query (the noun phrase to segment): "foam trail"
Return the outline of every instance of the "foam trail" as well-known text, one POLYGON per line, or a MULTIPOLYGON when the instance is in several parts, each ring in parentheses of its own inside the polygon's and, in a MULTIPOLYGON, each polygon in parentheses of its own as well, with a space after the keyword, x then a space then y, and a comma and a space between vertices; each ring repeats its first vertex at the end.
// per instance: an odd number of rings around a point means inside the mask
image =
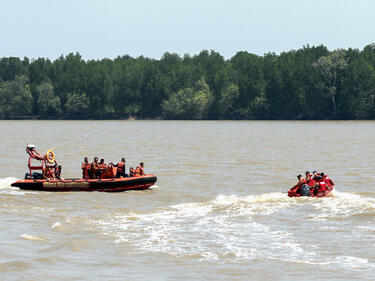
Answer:
POLYGON ((12 183, 20 179, 13 177, 8 177, 6 178, 0 178, 0 189, 14 189, 11 186, 12 183))
MULTIPOLYGON (((306 205, 308 212, 306 220, 330 220, 339 217, 346 217, 350 214, 374 214, 375 199, 363 197, 348 192, 336 192, 331 198, 290 198, 284 193, 275 192, 258 195, 239 196, 235 195, 219 195, 214 199, 203 202, 192 202, 169 206, 144 213, 110 213, 100 219, 88 220, 89 224, 93 225, 102 233, 113 237, 117 243, 128 243, 136 247, 137 251, 166 253, 174 256, 197 257, 201 260, 206 260, 226 262, 238 262, 257 259, 275 260, 322 265, 342 266, 352 262, 352 268, 370 267, 375 266, 365 258, 358 256, 342 257, 336 260, 331 257, 322 257, 320 252, 323 245, 318 244, 315 248, 304 244, 300 236, 295 234, 296 230, 294 226, 290 228, 270 223, 270 219, 275 218, 275 214, 285 215, 306 205), (261 217, 265 215, 272 215, 264 221, 261 217), (312 215, 308 215, 310 211, 314 211, 312 215)), ((337 229, 337 224, 327 226, 337 229)))

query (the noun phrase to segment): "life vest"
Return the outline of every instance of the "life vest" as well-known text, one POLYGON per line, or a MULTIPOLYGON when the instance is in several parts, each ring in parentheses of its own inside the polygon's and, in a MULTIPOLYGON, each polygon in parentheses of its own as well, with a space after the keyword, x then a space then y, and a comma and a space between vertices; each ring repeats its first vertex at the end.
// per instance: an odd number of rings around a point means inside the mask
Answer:
POLYGON ((96 172, 99 168, 99 164, 94 162, 92 162, 91 165, 91 170, 92 172, 96 172))
POLYGON ((86 179, 90 178, 90 169, 91 165, 88 163, 84 163, 86 162, 82 163, 82 170, 83 178, 86 179))
POLYGON ((106 170, 107 166, 105 163, 101 163, 103 164, 99 164, 99 170, 106 170))
POLYGON ((326 183, 328 187, 330 187, 334 185, 334 183, 331 179, 326 176, 324 177, 325 183, 326 183))
POLYGON ((142 167, 138 166, 135 171, 135 176, 141 176, 142 175, 141 172, 141 168, 142 167))
POLYGON ((44 171, 44 174, 45 178, 50 179, 54 179, 55 174, 54 173, 53 168, 47 167, 46 167, 44 171))
POLYGON ((310 177, 310 179, 306 181, 307 185, 312 186, 314 186, 316 182, 312 179, 310 177))
POLYGON ((319 191, 326 191, 327 189, 327 185, 324 179, 323 179, 319 181, 319 191))
POLYGON ((122 162, 118 162, 117 167, 117 172, 120 173, 124 173, 125 169, 125 163, 121 161, 122 162))
POLYGON ((89 177, 89 170, 91 165, 89 163, 83 162, 81 166, 82 170, 83 176, 84 179, 88 179, 89 177))
POLYGON ((299 197, 301 194, 301 189, 302 185, 306 184, 306 180, 304 178, 304 180, 298 183, 292 188, 292 192, 298 195, 299 197))

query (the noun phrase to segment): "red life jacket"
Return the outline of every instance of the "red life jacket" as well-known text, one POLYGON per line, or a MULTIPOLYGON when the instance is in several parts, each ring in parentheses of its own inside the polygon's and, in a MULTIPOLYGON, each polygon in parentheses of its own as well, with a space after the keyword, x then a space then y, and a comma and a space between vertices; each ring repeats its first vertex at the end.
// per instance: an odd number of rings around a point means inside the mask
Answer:
POLYGON ((323 179, 319 181, 319 191, 326 191, 327 189, 327 185, 324 179, 323 179))
POLYGON ((324 178, 327 185, 329 187, 333 186, 334 184, 332 180, 326 176, 324 178))
POLYGON ((101 163, 103 164, 99 164, 99 170, 106 170, 107 166, 105 163, 101 163))
POLYGON ((315 182, 311 177, 310 179, 306 181, 307 185, 312 186, 316 185, 315 184, 315 182))
POLYGON ((125 170, 125 163, 121 161, 122 162, 118 162, 117 167, 118 174, 119 173, 123 173, 125 170))
POLYGON ((94 172, 98 171, 99 167, 99 164, 94 162, 92 162, 91 165, 91 171, 94 172))
POLYGON ((301 193, 301 189, 302 185, 306 184, 306 180, 302 180, 304 181, 298 183, 292 188, 293 192, 300 195, 301 193))
POLYGON ((46 167, 44 171, 45 171, 45 178, 50 179, 54 179, 55 174, 53 168, 49 167, 46 167))
POLYGON ((81 168, 82 166, 83 177, 84 179, 88 179, 89 177, 89 170, 91 165, 89 163, 83 162, 81 168))

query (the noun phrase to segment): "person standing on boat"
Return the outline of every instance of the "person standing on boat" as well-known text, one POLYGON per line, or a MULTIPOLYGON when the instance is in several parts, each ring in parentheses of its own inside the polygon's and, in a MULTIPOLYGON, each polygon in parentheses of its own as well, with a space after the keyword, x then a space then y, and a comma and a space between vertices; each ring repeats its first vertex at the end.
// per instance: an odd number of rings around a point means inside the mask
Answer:
POLYGON ((122 158, 120 162, 113 164, 114 167, 117 167, 117 172, 116 177, 118 178, 122 177, 123 178, 128 177, 128 174, 125 173, 126 169, 126 159, 124 158, 122 158))
POLYGON ((104 161, 104 159, 101 159, 99 164, 99 168, 98 172, 99 174, 99 178, 102 178, 102 175, 106 172, 107 168, 107 164, 104 161))
POLYGON ((81 167, 82 171, 82 175, 83 179, 89 179, 89 174, 90 166, 91 166, 88 161, 88 157, 85 157, 84 160, 84 162, 82 162, 81 167))
POLYGON ((90 172, 89 171, 90 175, 90 178, 99 178, 100 174, 99 176, 99 168, 98 157, 94 157, 94 162, 91 163, 90 172))

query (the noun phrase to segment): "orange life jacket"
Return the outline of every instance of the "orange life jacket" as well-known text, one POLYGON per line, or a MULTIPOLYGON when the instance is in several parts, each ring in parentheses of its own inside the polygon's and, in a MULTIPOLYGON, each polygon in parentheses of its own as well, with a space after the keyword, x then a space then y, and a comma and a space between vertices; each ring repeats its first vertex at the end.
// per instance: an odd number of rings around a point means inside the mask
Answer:
POLYGON ((99 164, 98 163, 92 162, 91 164, 91 168, 92 172, 96 172, 99 168, 99 164))
POLYGON ((99 170, 106 170, 107 166, 105 163, 101 163, 103 164, 99 164, 99 170))
POLYGON ((52 169, 54 168, 51 168, 47 167, 46 169, 45 167, 44 174, 45 178, 49 179, 53 179, 54 177, 54 171, 52 169))
POLYGON ((118 162, 117 167, 118 171, 117 169, 118 173, 123 173, 125 170, 125 163, 121 161, 122 162, 118 162))
POLYGON ((140 167, 140 166, 138 166, 135 171, 135 176, 140 176, 141 175, 140 172, 141 174, 140 167))

